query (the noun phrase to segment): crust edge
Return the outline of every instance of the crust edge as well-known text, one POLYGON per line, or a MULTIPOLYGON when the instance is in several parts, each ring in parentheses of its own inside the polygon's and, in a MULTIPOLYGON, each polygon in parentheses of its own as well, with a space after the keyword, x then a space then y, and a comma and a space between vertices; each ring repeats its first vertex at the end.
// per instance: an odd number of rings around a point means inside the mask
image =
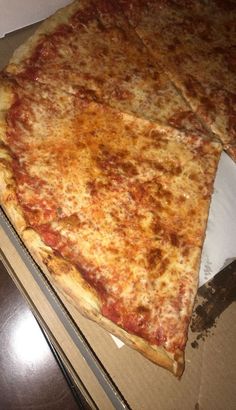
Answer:
POLYGON ((21 66, 32 54, 36 47, 44 37, 51 33, 58 25, 66 23, 69 18, 79 7, 78 1, 74 0, 73 2, 55 12, 53 15, 48 17, 40 26, 30 38, 16 49, 11 58, 7 66, 5 67, 4 72, 8 74, 15 75, 20 73, 24 67, 21 66))

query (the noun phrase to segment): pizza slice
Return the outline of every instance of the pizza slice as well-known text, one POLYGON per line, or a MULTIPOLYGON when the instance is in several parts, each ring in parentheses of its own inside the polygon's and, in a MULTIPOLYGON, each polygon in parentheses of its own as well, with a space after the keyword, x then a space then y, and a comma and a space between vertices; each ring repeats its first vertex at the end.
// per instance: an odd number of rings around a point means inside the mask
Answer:
POLYGON ((236 50, 236 10, 235 3, 230 1, 217 1, 213 0, 206 2, 200 0, 196 1, 172 1, 152 0, 147 2, 140 0, 118 0, 125 14, 136 31, 156 60, 163 68, 173 82, 188 102, 193 110, 197 114, 213 133, 219 137, 228 153, 235 159, 236 127, 236 79, 235 72, 236 50))
POLYGON ((32 37, 16 51, 5 71, 5 75, 12 76, 24 87, 24 82, 34 81, 52 86, 74 94, 78 93, 82 96, 107 104, 112 107, 148 120, 162 122, 181 129, 191 129, 200 134, 206 132, 201 122, 196 117, 188 105, 177 91, 161 68, 153 61, 144 45, 129 24, 115 2, 105 1, 82 0, 75 2, 61 10, 44 22, 32 37))
POLYGON ((180 376, 184 367, 184 352, 194 299, 197 289, 200 258, 215 174, 221 150, 220 143, 141 119, 79 96, 42 84, 29 84, 24 89, 15 82, 2 79, 0 90, 1 112, 0 133, 1 138, 0 159, 0 199, 3 207, 26 245, 53 285, 69 299, 82 313, 122 339, 125 343, 141 352, 147 358, 180 376))

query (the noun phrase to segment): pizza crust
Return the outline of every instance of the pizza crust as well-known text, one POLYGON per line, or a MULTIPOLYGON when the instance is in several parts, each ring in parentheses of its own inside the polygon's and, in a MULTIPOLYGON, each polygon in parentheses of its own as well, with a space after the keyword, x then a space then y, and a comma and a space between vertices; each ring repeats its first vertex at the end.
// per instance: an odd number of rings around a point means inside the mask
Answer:
POLYGON ((6 118, 8 109, 10 108, 14 100, 14 94, 10 86, 6 81, 2 81, 0 85, 0 201, 3 208, 8 217, 16 228, 19 234, 26 228, 26 223, 21 209, 18 203, 16 195, 15 184, 12 171, 12 159, 7 147, 5 146, 7 125, 6 118))
POLYGON ((76 0, 69 5, 65 7, 60 9, 52 16, 44 21, 31 37, 24 43, 16 49, 11 58, 8 65, 5 67, 4 72, 8 74, 15 75, 20 73, 24 67, 24 63, 29 59, 37 46, 46 36, 53 32, 56 27, 61 24, 61 25, 65 24, 72 15, 79 9, 79 5, 76 0))
POLYGON ((32 229, 26 229, 22 234, 23 241, 33 257, 43 271, 58 293, 64 295, 70 304, 80 311, 81 314, 87 318, 92 320, 114 335, 121 339, 127 345, 143 354, 147 358, 154 363, 164 367, 178 377, 182 375, 184 368, 184 354, 180 349, 173 356, 162 347, 151 345, 143 339, 124 330, 102 315, 100 310, 101 302, 97 293, 83 278, 80 272, 70 262, 65 260, 59 256, 55 255, 52 249, 44 244, 37 233, 32 229), (52 276, 50 272, 54 272, 52 276))

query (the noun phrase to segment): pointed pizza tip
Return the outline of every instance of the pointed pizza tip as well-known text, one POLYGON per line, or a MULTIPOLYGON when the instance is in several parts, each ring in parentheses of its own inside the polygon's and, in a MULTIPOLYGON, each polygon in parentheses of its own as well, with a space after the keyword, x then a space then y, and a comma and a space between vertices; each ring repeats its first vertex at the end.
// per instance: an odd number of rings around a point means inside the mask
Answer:
POLYGON ((174 362, 173 367, 173 374, 180 379, 183 373, 185 368, 184 359, 183 357, 178 360, 179 361, 174 362))

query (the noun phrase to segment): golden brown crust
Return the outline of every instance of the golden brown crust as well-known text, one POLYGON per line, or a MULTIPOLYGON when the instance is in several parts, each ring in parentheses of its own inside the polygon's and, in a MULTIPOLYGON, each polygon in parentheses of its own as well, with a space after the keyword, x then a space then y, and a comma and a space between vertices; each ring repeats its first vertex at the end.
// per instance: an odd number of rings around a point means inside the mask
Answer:
POLYGON ((26 225, 24 217, 21 209, 18 203, 16 196, 15 184, 13 176, 12 167, 12 158, 5 143, 6 139, 7 126, 6 119, 7 113, 12 104, 14 100, 14 95, 11 85, 6 81, 2 80, 0 83, 0 201, 3 208, 5 212, 19 233, 22 232, 26 225))

